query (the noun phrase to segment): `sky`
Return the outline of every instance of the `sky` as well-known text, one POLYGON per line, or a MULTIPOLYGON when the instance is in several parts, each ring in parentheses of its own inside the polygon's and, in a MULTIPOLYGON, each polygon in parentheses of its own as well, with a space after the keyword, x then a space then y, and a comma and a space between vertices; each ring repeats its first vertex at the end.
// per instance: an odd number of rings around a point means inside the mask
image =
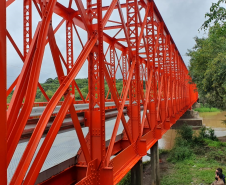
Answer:
MULTIPOLYGON (((186 55, 187 50, 192 48, 195 44, 194 39, 195 36, 201 37, 206 36, 206 33, 197 31, 205 20, 205 13, 209 11, 210 5, 218 0, 155 0, 155 2, 176 45, 186 65, 189 66, 189 59, 186 55)), ((23 6, 23 0, 14 0, 16 1, 7 8, 7 29, 11 35, 21 52, 23 53, 23 16, 22 12, 23 6)), ((23 66, 23 63, 16 52, 9 40, 7 40, 7 86, 10 86, 19 74, 23 66)), ((45 82, 47 78, 54 78, 57 76, 55 70, 49 46, 48 44, 45 50, 39 82, 41 83, 45 82)), ((62 54, 66 60, 65 39, 65 22, 55 35, 58 46, 62 54)), ((74 37, 74 61, 82 49, 82 47, 74 31, 73 39, 74 37)), ((32 28, 33 35, 37 24, 40 19, 38 14, 33 4, 32 19, 33 23, 32 28)), ((76 78, 87 78, 88 74, 87 66, 87 62, 86 62, 79 73, 76 78)), ((79 28, 77 28, 84 45, 87 39, 87 34, 79 28)), ((53 17, 53 27, 55 28, 57 24, 61 21, 61 17, 54 14, 53 17)), ((115 10, 110 18, 112 20, 119 20, 118 12, 115 10)), ((69 0, 57 0, 67 7, 69 0)), ((109 1, 103 1, 103 5, 108 5, 109 1)), ((110 35, 114 36, 114 31, 112 32, 106 32, 110 35)), ((75 3, 73 2, 72 8, 77 9, 75 3)), ((126 0, 120 0, 121 4, 126 0)), ((144 16, 144 10, 140 13, 144 16)), ((120 77, 119 73, 116 77, 120 77)), ((104 50, 106 51, 106 46, 104 50)))

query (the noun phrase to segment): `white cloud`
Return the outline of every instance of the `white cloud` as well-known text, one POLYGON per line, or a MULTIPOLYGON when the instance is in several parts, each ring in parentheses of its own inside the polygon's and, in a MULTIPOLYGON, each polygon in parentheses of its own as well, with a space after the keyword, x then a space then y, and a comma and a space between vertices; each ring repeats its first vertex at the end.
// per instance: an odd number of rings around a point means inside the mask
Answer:
MULTIPOLYGON (((172 36, 187 66, 190 59, 184 55, 188 49, 192 48, 195 43, 193 39, 196 35, 201 36, 204 34, 202 33, 198 33, 198 30, 206 18, 204 18, 205 13, 209 11, 209 7, 211 6, 212 0, 191 0, 187 1, 183 0, 156 0, 156 4, 172 36)), ((23 53, 23 27, 22 29, 23 21, 23 0, 17 0, 7 8, 7 28, 22 53, 23 53)), ((7 45, 7 70, 8 74, 7 75, 8 79, 7 83, 8 87, 15 80, 18 75, 21 69, 23 64, 20 58, 17 54, 10 42, 8 40, 7 45)), ((50 51, 49 46, 47 44, 43 60, 40 77, 40 83, 44 82, 48 78, 54 78, 57 76, 55 70, 52 57, 50 51)), ((65 26, 65 22, 55 35, 58 46, 66 60, 66 45, 65 26)), ((74 31, 74 61, 79 54, 82 48, 78 39, 74 31)), ((33 4, 33 22, 32 31, 34 35, 37 24, 40 19, 39 15, 36 10, 33 4)), ((87 61, 76 78, 85 78, 88 76, 87 61)), ((86 32, 78 28, 83 44, 86 42, 87 36, 86 32)), ((54 15, 53 18, 53 27, 55 28, 57 24, 61 21, 61 17, 54 15)), ((110 19, 113 20, 119 19, 118 14, 116 9, 110 19)), ((65 6, 68 6, 69 1, 63 0, 57 0, 61 3, 65 6)), ((103 1, 103 5, 109 5, 110 1, 103 1)), ((116 31, 112 31, 108 34, 114 35, 116 31)), ((71 7, 76 8, 74 1, 71 7)), ((121 3, 125 3, 125 0, 121 1, 121 3)), ((124 35, 122 32, 119 37, 124 35)), ((142 11, 142 16, 144 13, 142 11)), ((105 58, 109 58, 108 56, 105 58)), ((126 21, 126 15, 125 18, 126 21)))

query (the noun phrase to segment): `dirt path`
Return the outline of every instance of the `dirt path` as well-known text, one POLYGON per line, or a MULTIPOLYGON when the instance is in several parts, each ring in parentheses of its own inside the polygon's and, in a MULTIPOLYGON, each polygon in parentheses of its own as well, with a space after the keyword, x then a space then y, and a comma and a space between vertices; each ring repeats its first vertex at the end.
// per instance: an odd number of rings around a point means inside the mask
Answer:
POLYGON ((224 137, 218 137, 218 139, 222 142, 226 142, 226 136, 222 136, 224 137))
MULTIPOLYGON (((165 174, 170 173, 171 169, 173 168, 173 164, 167 162, 167 154, 162 154, 160 158, 160 180, 165 174)), ((151 162, 148 162, 150 163, 144 165, 143 178, 144 185, 150 185, 151 183, 151 162)))

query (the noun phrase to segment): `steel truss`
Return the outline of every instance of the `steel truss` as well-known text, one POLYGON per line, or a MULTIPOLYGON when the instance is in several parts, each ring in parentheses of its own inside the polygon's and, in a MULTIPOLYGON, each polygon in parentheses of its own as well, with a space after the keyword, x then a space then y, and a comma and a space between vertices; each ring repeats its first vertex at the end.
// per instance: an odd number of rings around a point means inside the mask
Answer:
POLYGON ((154 2, 143 0, 126 0, 126 4, 121 4, 119 0, 111 0, 109 6, 102 6, 102 0, 87 0, 85 8, 83 0, 70 0, 67 8, 55 0, 24 0, 23 12, 24 16, 23 29, 23 55, 6 28, 6 9, 16 0, 9 0, 0 2, 0 54, 1 58, 0 67, 1 73, 0 96, 1 100, 0 111, 1 116, 0 135, 1 150, 0 155, 0 178, 1 184, 7 184, 7 176, 6 172, 25 127, 29 119, 33 119, 30 114, 34 106, 45 106, 43 113, 38 119, 37 125, 30 138, 28 144, 9 184, 34 184, 56 136, 66 115, 70 113, 81 147, 77 155, 77 164, 46 180, 43 184, 100 184, 105 185, 117 184, 126 174, 167 130, 197 101, 198 95, 195 91, 195 85, 189 83, 188 71, 176 46, 154 2), (39 79, 45 47, 49 44, 60 86, 50 100, 40 84, 39 79), (24 64, 20 74, 6 91, 6 37, 10 41, 24 64), (105 107, 105 103, 114 101, 115 105, 111 107, 117 109, 118 113, 110 141, 107 146, 105 139, 105 111, 110 107, 105 107), (88 61, 88 70, 89 92, 87 97, 83 97, 75 79, 85 62, 88 61), (72 104, 77 103, 84 104, 89 102, 89 109, 83 110, 86 119, 85 124, 89 129, 89 133, 84 137, 78 118, 77 111, 72 104), (56 42, 55 34, 65 22, 66 28, 66 60, 63 56, 56 42), (48 122, 52 115, 56 117, 31 165, 31 161, 48 122), (42 19, 36 26, 35 34, 32 36, 32 3, 42 19), (83 48, 77 58, 73 54, 73 46, 78 43, 73 42, 73 31, 83 48), (116 73, 120 71, 123 81, 123 92, 119 94, 116 87, 116 73), (37 89, 40 89, 47 101, 46 103, 34 103, 37 89), (54 14, 61 16, 62 20, 54 30, 52 24, 54 14), (116 142, 117 133, 120 122, 122 122, 124 129, 122 138, 116 142), (82 29, 87 32, 87 41, 83 44, 78 28, 82 29), (6 98, 14 88, 15 89, 10 103, 6 106, 6 98), (113 11, 117 12, 121 19, 111 21, 113 11), (126 106, 130 121, 126 121, 123 111, 126 106), (81 97, 81 101, 75 101, 75 88, 81 97), (107 34, 107 30, 117 30, 113 37, 107 34), (61 105, 60 111, 56 114, 52 113, 57 105, 61 105), (106 98, 105 96, 105 79, 109 88, 106 98), (72 9, 72 2, 76 4, 77 9, 72 9), (104 43, 108 45, 108 49, 104 48, 104 43), (140 113, 143 106, 143 115, 140 113), (63 96, 65 101, 60 101, 63 96), (118 37, 119 33, 124 37, 118 37), (64 65, 66 72, 62 69, 64 65), (129 104, 124 103, 129 100, 129 104))

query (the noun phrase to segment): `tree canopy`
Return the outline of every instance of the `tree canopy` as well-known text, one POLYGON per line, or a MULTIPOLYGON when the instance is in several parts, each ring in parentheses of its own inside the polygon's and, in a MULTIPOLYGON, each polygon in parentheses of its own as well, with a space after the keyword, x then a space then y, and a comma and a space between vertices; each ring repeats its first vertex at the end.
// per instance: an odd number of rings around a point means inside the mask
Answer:
MULTIPOLYGON (((57 76, 55 79, 49 78, 43 83, 40 84, 49 98, 53 98, 52 97, 59 87, 59 84, 60 86, 57 76)), ((84 99, 86 99, 86 98, 88 94, 88 78, 84 78, 82 79, 75 79, 76 82, 79 88, 84 99)), ((47 102, 46 98, 44 96, 39 88, 37 88, 35 102, 47 102)), ((118 94, 121 95, 121 93, 123 89, 123 79, 116 79, 115 81, 118 94)), ((105 97, 106 97, 108 93, 108 96, 109 99, 111 97, 111 93, 109 92, 109 95, 108 92, 109 90, 106 80, 105 81, 105 97)), ((75 87, 75 100, 82 100, 82 99, 79 93, 75 87)), ((7 103, 10 103, 12 96, 14 91, 12 91, 7 98, 7 103)), ((144 91, 145 93, 145 82, 143 82, 144 86, 143 84, 144 91)), ((63 98, 63 96, 61 100, 65 99, 63 98)))
POLYGON ((200 38, 196 37, 195 39, 196 45, 190 50, 188 50, 187 55, 191 57, 190 61, 189 72, 193 80, 197 85, 198 90, 201 101, 207 103, 212 106, 222 109, 226 109, 226 23, 220 23, 222 24, 217 23, 210 27, 207 38, 200 38))
MULTIPOLYGON (((51 98, 58 88, 59 87, 59 83, 58 78, 52 79, 53 78, 49 78, 45 81, 46 82, 41 84, 46 93, 49 98, 51 98)), ((88 93, 88 79, 86 78, 82 79, 77 79, 75 80, 84 98, 86 98, 86 97, 88 93)), ((38 89, 37 88, 36 98, 35 102, 46 102, 46 100, 44 96, 40 90, 38 89)), ((116 79, 116 87, 118 91, 119 94, 121 94, 123 87, 123 80, 121 79, 116 79)), ((75 99, 78 100, 82 100, 79 93, 78 92, 76 88, 75 89, 75 99)), ((107 95, 109 88, 106 81, 105 82, 105 96, 107 95)), ((111 95, 110 92, 108 97, 112 96, 111 95)))
POLYGON ((207 29, 212 26, 212 22, 214 25, 219 24, 224 24, 224 23, 226 19, 226 9, 222 6, 225 2, 226 4, 226 0, 218 0, 218 2, 216 3, 212 3, 212 6, 210 8, 210 12, 209 12, 205 14, 205 18, 207 18, 207 19, 203 24, 201 28, 202 29, 206 30, 207 29))

